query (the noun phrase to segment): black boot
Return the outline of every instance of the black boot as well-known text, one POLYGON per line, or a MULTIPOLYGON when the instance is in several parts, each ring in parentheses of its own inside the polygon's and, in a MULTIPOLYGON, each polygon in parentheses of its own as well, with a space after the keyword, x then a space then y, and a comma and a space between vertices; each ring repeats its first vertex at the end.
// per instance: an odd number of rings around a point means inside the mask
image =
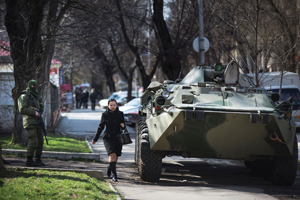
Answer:
POLYGON ((26 166, 32 167, 36 167, 41 166, 39 164, 33 161, 33 157, 31 156, 27 156, 26 166))
POLYGON ((110 162, 107 168, 107 176, 110 177, 111 175, 111 169, 110 162))
POLYGON ((116 168, 116 162, 111 162, 110 165, 113 176, 112 174, 112 179, 115 183, 116 182, 118 181, 117 177, 116 168))
POLYGON ((41 160, 41 155, 36 155, 35 163, 36 163, 40 166, 45 166, 45 165, 41 160))
POLYGON ((2 157, 3 164, 10 164, 10 162, 6 160, 5 161, 2 157))

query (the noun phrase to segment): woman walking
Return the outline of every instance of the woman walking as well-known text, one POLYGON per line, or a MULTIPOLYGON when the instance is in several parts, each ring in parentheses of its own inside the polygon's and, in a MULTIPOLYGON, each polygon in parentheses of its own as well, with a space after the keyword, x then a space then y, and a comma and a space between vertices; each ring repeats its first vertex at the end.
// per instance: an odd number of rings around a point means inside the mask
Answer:
POLYGON ((107 176, 110 177, 112 172, 112 180, 116 182, 117 180, 116 164, 118 160, 118 157, 121 156, 122 150, 122 144, 120 136, 121 132, 121 128, 125 130, 125 125, 123 112, 119 111, 118 107, 117 106, 117 101, 114 99, 109 99, 108 103, 108 107, 106 111, 102 114, 101 120, 96 133, 92 142, 94 144, 96 143, 100 135, 106 125, 106 129, 103 136, 103 140, 107 153, 109 157, 109 164, 107 170, 107 176))

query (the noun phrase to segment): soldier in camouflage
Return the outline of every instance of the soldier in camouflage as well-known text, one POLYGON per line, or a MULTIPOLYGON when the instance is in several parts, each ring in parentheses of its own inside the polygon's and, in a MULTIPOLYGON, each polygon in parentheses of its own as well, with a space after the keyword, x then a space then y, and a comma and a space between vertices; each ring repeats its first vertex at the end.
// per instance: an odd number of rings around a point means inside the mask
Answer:
POLYGON ((44 109, 44 105, 41 103, 41 99, 39 99, 39 95, 37 91, 37 82, 34 80, 30 80, 28 83, 28 87, 22 93, 18 100, 18 105, 19 111, 23 116, 23 126, 27 131, 27 135, 29 143, 28 142, 27 157, 26 166, 36 167, 37 166, 45 166, 45 164, 41 161, 41 157, 42 153, 44 140, 43 138, 43 134, 41 126, 35 124, 35 123, 41 115, 38 113, 42 113, 44 109), (34 154, 35 152, 36 157, 35 161, 33 161, 34 154), (37 109, 35 105, 35 101, 38 107, 37 109))

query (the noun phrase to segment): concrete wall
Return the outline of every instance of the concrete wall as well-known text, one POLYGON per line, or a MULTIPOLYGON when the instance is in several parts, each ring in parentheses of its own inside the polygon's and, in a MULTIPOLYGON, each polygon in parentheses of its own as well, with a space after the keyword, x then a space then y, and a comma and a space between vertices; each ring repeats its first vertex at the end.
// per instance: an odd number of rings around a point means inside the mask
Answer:
POLYGON ((0 72, 0 130, 3 131, 11 131, 13 127, 13 122, 14 114, 13 116, 14 103, 12 97, 12 89, 14 86, 14 77, 12 72, 10 69, 9 65, 3 67, 1 68, 6 70, 0 72))
POLYGON ((0 109, 0 131, 8 132, 12 131, 13 125, 13 112, 14 106, 2 106, 1 104, 0 109))

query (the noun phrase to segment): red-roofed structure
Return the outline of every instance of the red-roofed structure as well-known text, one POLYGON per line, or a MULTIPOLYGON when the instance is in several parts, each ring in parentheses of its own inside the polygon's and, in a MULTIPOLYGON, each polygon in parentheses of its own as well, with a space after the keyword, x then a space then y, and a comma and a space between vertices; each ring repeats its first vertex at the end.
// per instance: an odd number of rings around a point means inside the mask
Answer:
POLYGON ((53 59, 51 61, 52 64, 61 64, 63 62, 53 59))
POLYGON ((0 39, 0 56, 10 56, 10 49, 9 51, 10 47, 10 46, 8 42, 2 41, 0 39))

